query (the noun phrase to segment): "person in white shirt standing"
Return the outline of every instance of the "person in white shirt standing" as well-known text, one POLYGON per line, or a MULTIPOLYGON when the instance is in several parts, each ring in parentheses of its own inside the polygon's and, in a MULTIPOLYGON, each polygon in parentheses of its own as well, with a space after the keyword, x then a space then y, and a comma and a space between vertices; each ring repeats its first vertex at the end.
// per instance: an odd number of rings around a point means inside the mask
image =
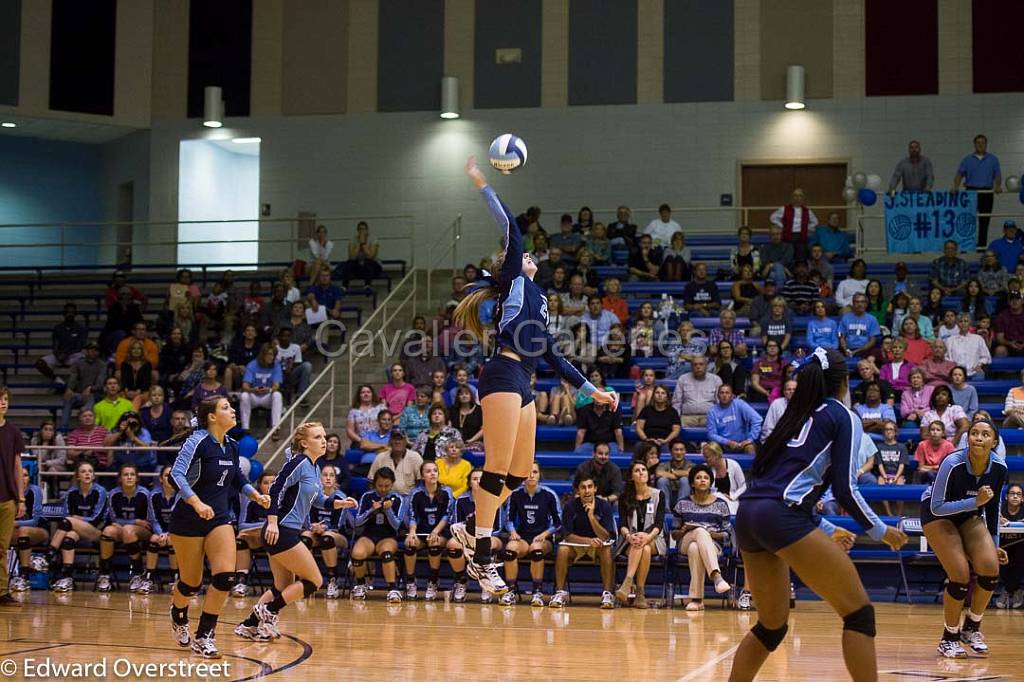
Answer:
POLYGON ((659 218, 652 220, 644 229, 643 233, 651 236, 655 247, 662 248, 668 248, 671 244, 672 235, 676 232, 682 232, 681 226, 670 217, 672 213, 671 208, 668 204, 664 203, 659 206, 659 218))
POLYGON ((317 276, 321 269, 331 270, 330 257, 334 247, 333 242, 328 239, 327 230, 324 225, 318 225, 314 235, 308 242, 311 255, 311 259, 308 264, 309 270, 310 285, 316 282, 317 276))
POLYGON ((952 361, 957 365, 966 368, 969 378, 980 375, 984 377, 984 367, 992 362, 991 353, 984 340, 981 336, 970 331, 971 317, 968 312, 962 312, 957 315, 957 322, 959 329, 959 334, 946 339, 946 359, 952 361))

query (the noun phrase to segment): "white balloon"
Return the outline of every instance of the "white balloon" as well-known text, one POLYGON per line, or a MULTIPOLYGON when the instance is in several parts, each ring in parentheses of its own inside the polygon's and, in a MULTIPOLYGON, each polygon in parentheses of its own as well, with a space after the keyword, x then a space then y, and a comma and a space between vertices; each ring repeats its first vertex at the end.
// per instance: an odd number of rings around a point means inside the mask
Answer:
POLYGON ((867 175, 867 187, 876 191, 881 189, 882 183, 882 179, 880 175, 872 173, 867 175))
POLYGON ((853 183, 855 188, 859 190, 865 187, 867 183, 867 177, 865 173, 858 171, 853 174, 853 183))
POLYGON ((249 478, 249 474, 251 469, 251 463, 249 459, 244 457, 239 457, 239 467, 245 477, 246 482, 249 478))
POLYGON ((847 203, 851 203, 856 200, 857 196, 857 190, 852 187, 848 187, 843 190, 843 198, 847 203))
POLYGON ((1020 190, 1021 186, 1021 182, 1019 176, 1013 175, 1006 178, 1006 183, 1005 181, 1006 189, 1010 192, 1016 192, 1020 190))

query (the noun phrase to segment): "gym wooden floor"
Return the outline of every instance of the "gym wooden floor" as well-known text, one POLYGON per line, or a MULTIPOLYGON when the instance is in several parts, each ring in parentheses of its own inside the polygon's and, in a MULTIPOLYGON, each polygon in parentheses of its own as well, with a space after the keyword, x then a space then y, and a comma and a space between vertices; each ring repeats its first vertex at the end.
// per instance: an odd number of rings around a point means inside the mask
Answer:
MULTIPOLYGON (((705 612, 693 614, 681 610, 601 610, 589 599, 579 598, 570 609, 484 606, 474 600, 464 605, 418 602, 388 607, 377 590, 367 602, 327 601, 320 597, 289 607, 280 619, 284 637, 274 644, 258 644, 237 639, 230 629, 246 615, 253 600, 228 600, 218 628, 218 643, 231 674, 205 680, 320 679, 451 680, 462 674, 500 680, 725 680, 735 646, 756 618, 756 612, 725 611, 710 601, 705 612)), ((134 663, 201 661, 170 641, 167 595, 144 597, 79 591, 68 596, 31 592, 22 608, 0 610, 0 676, 23 680, 24 660, 83 663, 124 658, 134 663), (17 672, 13 676, 7 658, 17 662, 17 672)), ((936 657, 934 647, 941 631, 939 606, 877 604, 880 680, 979 680, 1010 679, 1021 670, 1020 646, 1024 639, 1024 611, 991 611, 983 624, 992 652, 991 657, 949 662, 936 657)), ((800 601, 792 615, 789 637, 764 668, 762 680, 846 680, 839 645, 841 625, 823 603, 800 601)), ((198 616, 198 601, 191 610, 193 623, 198 616)))

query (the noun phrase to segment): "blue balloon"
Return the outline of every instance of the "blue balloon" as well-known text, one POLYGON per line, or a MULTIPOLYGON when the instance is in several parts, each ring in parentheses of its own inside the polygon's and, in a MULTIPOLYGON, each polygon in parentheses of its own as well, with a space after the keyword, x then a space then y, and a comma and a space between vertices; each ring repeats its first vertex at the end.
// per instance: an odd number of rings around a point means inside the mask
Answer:
POLYGON ((239 440, 238 444, 240 456, 251 460, 255 455, 258 449, 258 440, 254 437, 250 435, 246 435, 239 440))
POLYGON ((249 478, 250 482, 254 482, 258 481, 259 477, 262 473, 264 468, 262 463, 259 460, 253 459, 250 462, 250 467, 249 478))
POLYGON ((869 188, 863 188, 858 191, 858 198, 861 204, 865 206, 873 206, 877 200, 877 195, 875 191, 869 188))

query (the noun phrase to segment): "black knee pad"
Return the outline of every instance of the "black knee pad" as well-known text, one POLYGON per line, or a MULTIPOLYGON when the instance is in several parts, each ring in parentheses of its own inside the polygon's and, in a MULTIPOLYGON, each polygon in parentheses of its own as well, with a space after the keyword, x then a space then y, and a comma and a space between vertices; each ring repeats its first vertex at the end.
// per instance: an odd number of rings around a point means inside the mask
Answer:
POLYGON ((860 633, 868 636, 872 638, 876 636, 875 612, 872 605, 868 604, 843 618, 843 629, 860 633))
POLYGON ((443 548, 439 546, 432 546, 428 548, 428 555, 432 557, 436 557, 441 555, 443 551, 443 548))
POLYGON ((115 539, 106 535, 107 534, 101 534, 100 539, 101 542, 107 542, 114 543, 115 539))
POLYGON ((751 630, 754 635, 763 645, 769 652, 774 651, 781 644, 785 637, 788 630, 788 624, 784 624, 779 629, 770 629, 765 627, 758 621, 751 630))
POLYGON ((994 591, 999 585, 999 576, 978 576, 976 580, 978 587, 987 591, 994 591))
POLYGON ((381 553, 380 558, 381 563, 383 564, 394 563, 395 559, 394 553, 390 551, 386 551, 381 553))
POLYGON ((140 553, 141 549, 141 543, 138 541, 134 541, 129 543, 124 544, 123 550, 130 556, 136 555, 140 553))
POLYGON ((946 591, 954 600, 961 601, 965 599, 968 593, 968 584, 952 581, 948 581, 946 587, 946 591))
POLYGON ((519 488, 526 479, 526 478, 510 474, 505 476, 504 486, 510 490, 514 491, 519 488))
POLYGON ((364 565, 364 561, 365 560, 352 558, 353 559, 350 559, 351 566, 354 568, 360 567, 364 565))
MULTIPOLYGON (((403 554, 407 556, 415 556, 418 552, 417 548, 410 546, 405 546, 402 550, 403 554)), ((382 553, 382 561, 384 556, 382 553)))
POLYGON ((238 575, 232 571, 230 572, 222 572, 213 574, 210 581, 211 586, 215 589, 226 592, 231 590, 237 582, 238 575))
POLYGON ((17 539, 16 547, 19 551, 31 549, 31 543, 30 539, 26 536, 22 536, 17 539))
POLYGON ((493 472, 483 471, 480 482, 480 488, 496 496, 500 496, 505 482, 505 476, 493 472))
POLYGON ((72 524, 69 519, 63 518, 58 521, 57 526, 58 530, 65 531, 71 531, 73 528, 72 524))
POLYGON ((312 550, 314 546, 313 538, 305 535, 300 536, 300 540, 308 549, 312 550))
POLYGON ((151 553, 159 553, 161 546, 154 542, 149 542, 147 545, 147 551, 151 553))
POLYGON ((197 594, 201 586, 199 585, 192 586, 179 579, 176 585, 177 591, 183 596, 190 597, 197 594))
POLYGON ((515 560, 518 558, 518 555, 514 552, 507 549, 503 549, 499 554, 499 559, 503 562, 507 562, 515 560))
POLYGON ((317 584, 304 578, 301 582, 303 586, 304 597, 308 598, 314 594, 318 588, 317 584))
POLYGON ((61 550, 72 550, 76 549, 77 545, 77 541, 71 538, 65 537, 62 541, 60 547, 61 550))
POLYGON ((320 546, 322 550, 331 549, 336 547, 336 543, 335 539, 331 536, 327 535, 322 535, 320 539, 320 546))
POLYGON ((236 551, 248 551, 250 548, 247 542, 240 538, 236 538, 236 551))
POLYGON ((463 548, 450 548, 446 550, 447 557, 450 559, 458 559, 464 557, 463 548))
POLYGON ((530 550, 527 554, 528 559, 532 562, 543 561, 544 559, 544 554, 543 550, 535 549, 534 550, 530 550))

